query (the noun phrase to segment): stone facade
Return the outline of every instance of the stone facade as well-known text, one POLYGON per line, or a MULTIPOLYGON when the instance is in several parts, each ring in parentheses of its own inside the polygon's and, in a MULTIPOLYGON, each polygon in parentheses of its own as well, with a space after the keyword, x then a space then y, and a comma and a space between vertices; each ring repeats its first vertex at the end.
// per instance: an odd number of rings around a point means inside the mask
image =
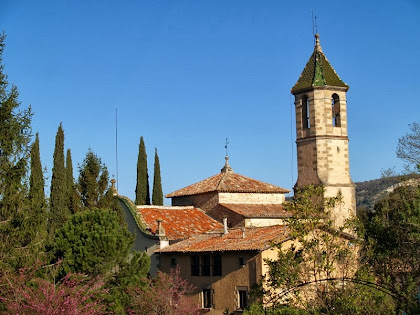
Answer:
MULTIPOLYGON (((346 219, 356 214, 355 191, 355 186, 350 176, 347 119, 347 110, 346 93, 348 86, 344 84, 332 68, 336 77, 334 82, 342 82, 336 86, 326 85, 326 80, 320 81, 300 90, 292 90, 295 100, 298 177, 295 188, 302 188, 311 184, 317 185, 322 184, 325 188, 324 197, 334 197, 338 194, 342 194, 342 203, 333 209, 332 214, 335 219, 336 228, 341 226, 346 219)), ((314 54, 322 55, 326 59, 320 47, 318 35, 314 54)), ((303 75, 307 70, 308 64, 299 80, 304 80, 303 75)))

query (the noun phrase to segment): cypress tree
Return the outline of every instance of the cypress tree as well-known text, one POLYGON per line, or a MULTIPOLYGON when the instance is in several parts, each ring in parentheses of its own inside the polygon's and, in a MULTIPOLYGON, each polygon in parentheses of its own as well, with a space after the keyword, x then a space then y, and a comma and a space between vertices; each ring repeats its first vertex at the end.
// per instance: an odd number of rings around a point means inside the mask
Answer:
POLYGON ((153 190, 152 201, 153 205, 163 205, 163 196, 161 180, 160 167, 159 157, 158 156, 157 149, 155 149, 154 173, 153 190))
POLYGON ((66 199, 67 201, 67 205, 69 209, 72 214, 76 213, 80 208, 78 200, 79 199, 74 181, 73 172, 73 167, 71 154, 71 150, 67 148, 66 159, 66 181, 67 195, 66 199))
POLYGON ((41 162, 40 158, 39 135, 40 134, 36 133, 36 138, 31 148, 31 162, 30 164, 31 170, 29 182, 30 184, 29 193, 29 197, 30 207, 33 212, 43 211, 45 206, 44 180, 41 162))
POLYGON ((56 227, 62 226, 66 222, 70 215, 67 203, 66 175, 64 155, 64 133, 61 122, 56 135, 55 145, 51 184, 50 205, 50 213, 49 232, 52 236, 56 227))
POLYGON ((141 137, 140 140, 138 157, 137 166, 137 181, 135 193, 136 193, 136 198, 135 203, 138 205, 150 205, 149 179, 147 165, 147 158, 145 146, 143 137, 141 137))

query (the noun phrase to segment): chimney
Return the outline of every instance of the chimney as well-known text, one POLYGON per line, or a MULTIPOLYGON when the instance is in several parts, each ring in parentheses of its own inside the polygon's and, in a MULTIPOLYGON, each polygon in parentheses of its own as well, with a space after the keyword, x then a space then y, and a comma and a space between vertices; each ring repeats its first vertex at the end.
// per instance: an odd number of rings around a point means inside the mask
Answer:
POLYGON ((241 228, 242 234, 242 238, 245 238, 245 227, 243 227, 241 228))
POLYGON ((223 234, 227 234, 229 233, 228 230, 227 220, 227 216, 224 216, 223 219, 223 226, 224 230, 223 234))
POLYGON ((169 246, 169 241, 167 237, 165 235, 165 231, 162 224, 163 219, 159 218, 155 221, 157 221, 157 225, 156 236, 160 237, 159 238, 159 248, 161 249, 166 247, 169 246))
POLYGON ((157 222, 158 227, 157 225, 156 235, 159 236, 165 236, 165 231, 162 225, 162 221, 164 221, 160 218, 156 220, 157 222))

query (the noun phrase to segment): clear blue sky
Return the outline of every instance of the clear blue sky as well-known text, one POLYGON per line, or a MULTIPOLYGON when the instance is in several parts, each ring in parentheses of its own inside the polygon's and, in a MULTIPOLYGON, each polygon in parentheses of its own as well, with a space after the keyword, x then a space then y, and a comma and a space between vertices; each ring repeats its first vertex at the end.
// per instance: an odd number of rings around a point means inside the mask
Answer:
POLYGON ((266 1, 230 0, 68 1, 24 1, 0 0, 0 29, 7 34, 4 62, 10 81, 18 86, 22 107, 33 105, 33 131, 40 134, 41 158, 50 183, 55 134, 61 121, 65 131, 65 147, 71 149, 75 172, 90 147, 101 158, 112 174, 116 174, 115 143, 115 112, 118 107, 119 193, 134 199, 139 138, 144 135, 152 186, 154 147, 158 148, 164 193, 168 193, 218 173, 223 166, 225 137, 229 138, 230 164, 237 173, 290 189, 296 181, 296 156, 293 101, 289 91, 298 78, 313 50, 311 10, 317 15, 318 27, 323 50, 337 72, 350 87, 347 97, 350 145, 350 167, 353 180, 359 181, 379 178, 381 170, 394 166, 400 172, 402 164, 395 156, 396 141, 408 131, 408 124, 420 119, 420 2, 416 0, 384 1, 266 1))

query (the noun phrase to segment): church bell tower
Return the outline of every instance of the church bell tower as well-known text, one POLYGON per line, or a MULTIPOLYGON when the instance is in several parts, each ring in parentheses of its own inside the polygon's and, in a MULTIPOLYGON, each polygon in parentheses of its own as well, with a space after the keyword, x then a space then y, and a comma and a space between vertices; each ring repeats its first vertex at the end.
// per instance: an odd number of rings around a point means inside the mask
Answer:
POLYGON ((346 93, 349 88, 339 77, 327 59, 322 50, 319 39, 319 34, 315 34, 316 42, 314 50, 310 58, 298 80, 290 91, 295 97, 295 109, 296 117, 298 178, 295 187, 301 189, 310 184, 318 185, 322 184, 325 188, 324 197, 334 197, 341 193, 343 202, 332 210, 332 216, 336 227, 342 226, 346 219, 356 215, 355 186, 351 179, 349 169, 349 160, 346 93))

